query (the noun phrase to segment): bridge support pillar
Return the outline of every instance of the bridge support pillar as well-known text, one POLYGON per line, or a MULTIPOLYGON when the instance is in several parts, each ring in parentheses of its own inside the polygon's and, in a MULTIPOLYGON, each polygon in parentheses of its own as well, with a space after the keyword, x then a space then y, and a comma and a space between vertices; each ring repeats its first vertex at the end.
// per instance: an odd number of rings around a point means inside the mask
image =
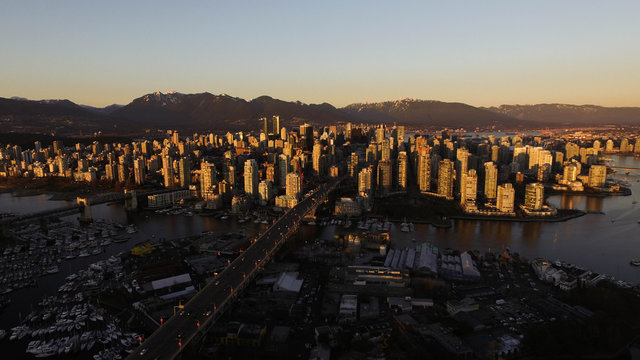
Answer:
POLYGON ((79 197, 77 199, 77 203, 81 206, 80 208, 80 212, 79 221, 82 222, 91 222, 93 221, 92 216, 91 207, 88 199, 79 197))
POLYGON ((126 190, 125 188, 125 206, 126 210, 136 210, 138 206, 137 199, 137 195, 135 190, 126 190))

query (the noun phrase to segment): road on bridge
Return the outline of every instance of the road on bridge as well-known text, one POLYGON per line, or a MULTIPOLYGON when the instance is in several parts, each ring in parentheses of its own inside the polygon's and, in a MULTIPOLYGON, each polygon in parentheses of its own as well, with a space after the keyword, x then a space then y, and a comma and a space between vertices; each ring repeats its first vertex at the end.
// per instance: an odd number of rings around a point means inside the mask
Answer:
POLYGON ((308 211, 316 207, 335 186, 340 180, 335 180, 329 183, 324 184, 312 191, 301 201, 277 220, 272 226, 208 284, 188 301, 180 312, 174 315, 145 340, 127 359, 174 359, 190 341, 202 334, 208 329, 222 312, 226 304, 232 301, 241 286, 260 270, 264 262, 268 261, 292 232, 308 211))

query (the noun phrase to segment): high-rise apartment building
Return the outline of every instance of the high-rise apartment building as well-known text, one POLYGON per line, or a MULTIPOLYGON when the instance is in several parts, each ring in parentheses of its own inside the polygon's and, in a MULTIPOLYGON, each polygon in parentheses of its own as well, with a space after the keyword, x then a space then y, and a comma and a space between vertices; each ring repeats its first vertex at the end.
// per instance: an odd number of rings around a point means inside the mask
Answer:
POLYGON ((375 132, 376 138, 376 143, 382 143, 382 142, 385 137, 385 130, 384 125, 379 125, 378 129, 377 127, 375 132))
POLYGON ((138 185, 143 185, 145 182, 145 175, 146 171, 145 166, 145 161, 144 159, 139 157, 139 158, 135 159, 134 162, 134 176, 135 184, 138 185))
POLYGON ((499 212, 511 213, 514 211, 515 197, 515 190, 511 183, 506 183, 497 187, 497 195, 496 206, 499 212))
POLYGON ((117 181, 118 179, 118 174, 117 165, 114 163, 109 163, 105 165, 105 176, 107 180, 113 180, 117 181))
POLYGON ((208 197, 205 195, 212 193, 214 186, 217 182, 215 165, 206 161, 201 161, 200 178, 200 190, 203 198, 208 197))
POLYGON ((374 164, 378 159, 378 149, 376 144, 374 143, 370 143, 367 148, 366 151, 366 163, 369 164, 374 164))
POLYGON ((588 185, 591 187, 601 187, 605 184, 606 180, 606 165, 592 165, 589 170, 589 176, 588 185))
POLYGON ((627 152, 629 147, 629 141, 627 138, 623 138, 620 142, 620 146, 619 151, 622 152, 627 152))
POLYGON ((609 138, 606 142, 605 149, 606 152, 612 152, 614 147, 614 144, 612 140, 610 139, 609 138))
POLYGON ((430 191, 431 187, 431 161, 428 150, 423 150, 418 154, 417 167, 417 181, 418 187, 421 192, 426 192, 430 191))
POLYGON ((258 190, 258 200, 260 204, 260 205, 264 206, 268 204, 272 199, 274 195, 272 184, 270 181, 264 181, 264 180, 259 183, 258 190))
POLYGON ((278 115, 275 115, 270 118, 266 117, 260 118, 259 122, 260 121, 262 126, 261 133, 264 133, 267 139, 271 139, 272 140, 276 138, 280 135, 280 120, 278 115))
POLYGON ((486 162, 484 165, 484 193, 486 198, 490 200, 495 200, 497 195, 497 190, 498 170, 497 166, 492 162, 486 162))
POLYGON ((162 170, 164 181, 164 186, 167 187, 173 187, 174 185, 174 177, 173 160, 168 156, 164 156, 162 159, 162 170))
POLYGON ((541 147, 534 147, 527 145, 526 147, 529 159, 528 165, 528 169, 537 169, 540 163, 541 153, 544 149, 541 147))
POLYGON ((302 142, 302 148, 305 150, 311 150, 313 146, 314 142, 313 133, 313 126, 309 124, 305 123, 306 124, 300 125, 300 135, 302 142))
POLYGON ((287 175, 290 171, 290 157, 284 154, 280 154, 278 157, 278 165, 279 185, 281 186, 286 185, 286 181, 287 175))
POLYGON ((118 164, 118 168, 117 166, 118 172, 118 181, 121 183, 125 183, 127 180, 129 176, 129 168, 123 164, 118 164))
POLYGON ((244 166, 244 190, 247 195, 255 198, 258 194, 258 167, 257 163, 255 159, 250 159, 245 161, 244 166))
POLYGON ((172 137, 171 141, 173 145, 178 146, 178 145, 180 142, 179 137, 179 133, 176 131, 174 131, 172 135, 172 137))
POLYGON ((190 159, 186 157, 181 157, 178 163, 179 171, 179 176, 180 186, 183 187, 187 187, 191 185, 191 166, 190 159))
POLYGON ((265 170, 265 174, 266 180, 271 182, 274 187, 279 181, 279 177, 278 179, 277 172, 278 168, 272 163, 268 164, 267 163, 265 170))
POLYGON ((379 194, 381 196, 386 196, 391 192, 392 188, 392 178, 393 180, 392 171, 392 166, 391 161, 379 161, 377 168, 377 182, 379 194))
POLYGON ((468 169, 468 165, 470 153, 469 153, 468 149, 464 148, 458 148, 456 151, 456 158, 457 162, 456 171, 461 174, 466 174, 468 169))
POLYGON ((299 199, 301 195, 302 187, 301 180, 299 174, 291 172, 286 175, 286 188, 285 186, 286 196, 293 198, 299 199))
POLYGON ((397 182, 398 190, 403 191, 407 189, 407 182, 408 160, 407 154, 404 150, 398 153, 397 166, 397 182))
POLYGON ((544 185, 541 183, 531 183, 526 185, 525 190, 525 200, 524 205, 527 209, 535 211, 542 210, 544 203, 544 185))
POLYGON ((316 142, 313 146, 312 155, 312 168, 314 176, 318 177, 323 175, 323 168, 322 170, 323 165, 321 160, 322 158, 322 145, 320 142, 316 142))
POLYGON ((568 142, 565 146, 565 150, 566 160, 570 160, 574 158, 579 158, 580 150, 580 146, 574 143, 568 142))
POLYGON ((390 161, 391 159, 391 150, 390 139, 385 137, 381 143, 381 160, 384 161, 390 161))
POLYGON ((438 194, 445 197, 449 199, 453 198, 453 181, 454 167, 453 162, 449 159, 444 159, 439 162, 438 177, 438 194))
POLYGON ((461 179, 461 195, 460 202, 465 206, 471 206, 475 207, 475 203, 477 198, 477 190, 478 178, 476 170, 472 169, 465 174, 462 174, 461 179))
POLYGON ((574 161, 566 165, 563 170, 563 179, 565 182, 569 182, 576 181, 578 176, 579 174, 580 176, 581 168, 581 163, 577 162, 574 161))
POLYGON ((364 192, 365 193, 371 194, 373 189, 373 170, 371 166, 364 168, 359 172, 358 177, 358 192, 360 193, 364 192))
POLYGON ((64 149, 64 146, 62 141, 60 140, 54 140, 53 143, 53 150, 54 154, 59 155, 61 155, 64 149))
POLYGON ((404 143, 405 133, 405 126, 397 126, 396 130, 397 136, 398 145, 404 143))

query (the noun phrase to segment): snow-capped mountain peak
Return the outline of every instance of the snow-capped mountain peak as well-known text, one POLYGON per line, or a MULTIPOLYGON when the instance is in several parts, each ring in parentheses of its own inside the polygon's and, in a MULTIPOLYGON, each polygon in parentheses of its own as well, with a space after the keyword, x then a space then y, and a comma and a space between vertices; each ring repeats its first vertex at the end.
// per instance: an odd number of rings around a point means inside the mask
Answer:
POLYGON ((180 93, 175 91, 169 91, 165 93, 158 91, 151 94, 148 94, 143 97, 143 101, 148 102, 153 102, 160 103, 163 107, 169 104, 173 104, 179 102, 177 101, 184 95, 180 93))

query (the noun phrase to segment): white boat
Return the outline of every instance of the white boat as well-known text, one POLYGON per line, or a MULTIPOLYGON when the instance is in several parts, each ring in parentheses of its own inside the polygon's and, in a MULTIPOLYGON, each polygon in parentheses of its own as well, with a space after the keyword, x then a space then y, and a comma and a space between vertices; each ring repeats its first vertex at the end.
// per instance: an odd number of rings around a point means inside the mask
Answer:
POLYGON ((53 356, 58 354, 58 348, 55 344, 51 344, 51 345, 40 348, 40 352, 34 356, 37 358, 43 358, 53 356))
POLYGON ((118 243, 126 242, 129 238, 130 237, 124 236, 118 236, 120 237, 116 237, 113 241, 113 242, 118 243))
POLYGON ((640 260, 638 259, 633 259, 630 261, 630 265, 635 266, 640 266, 640 260))

